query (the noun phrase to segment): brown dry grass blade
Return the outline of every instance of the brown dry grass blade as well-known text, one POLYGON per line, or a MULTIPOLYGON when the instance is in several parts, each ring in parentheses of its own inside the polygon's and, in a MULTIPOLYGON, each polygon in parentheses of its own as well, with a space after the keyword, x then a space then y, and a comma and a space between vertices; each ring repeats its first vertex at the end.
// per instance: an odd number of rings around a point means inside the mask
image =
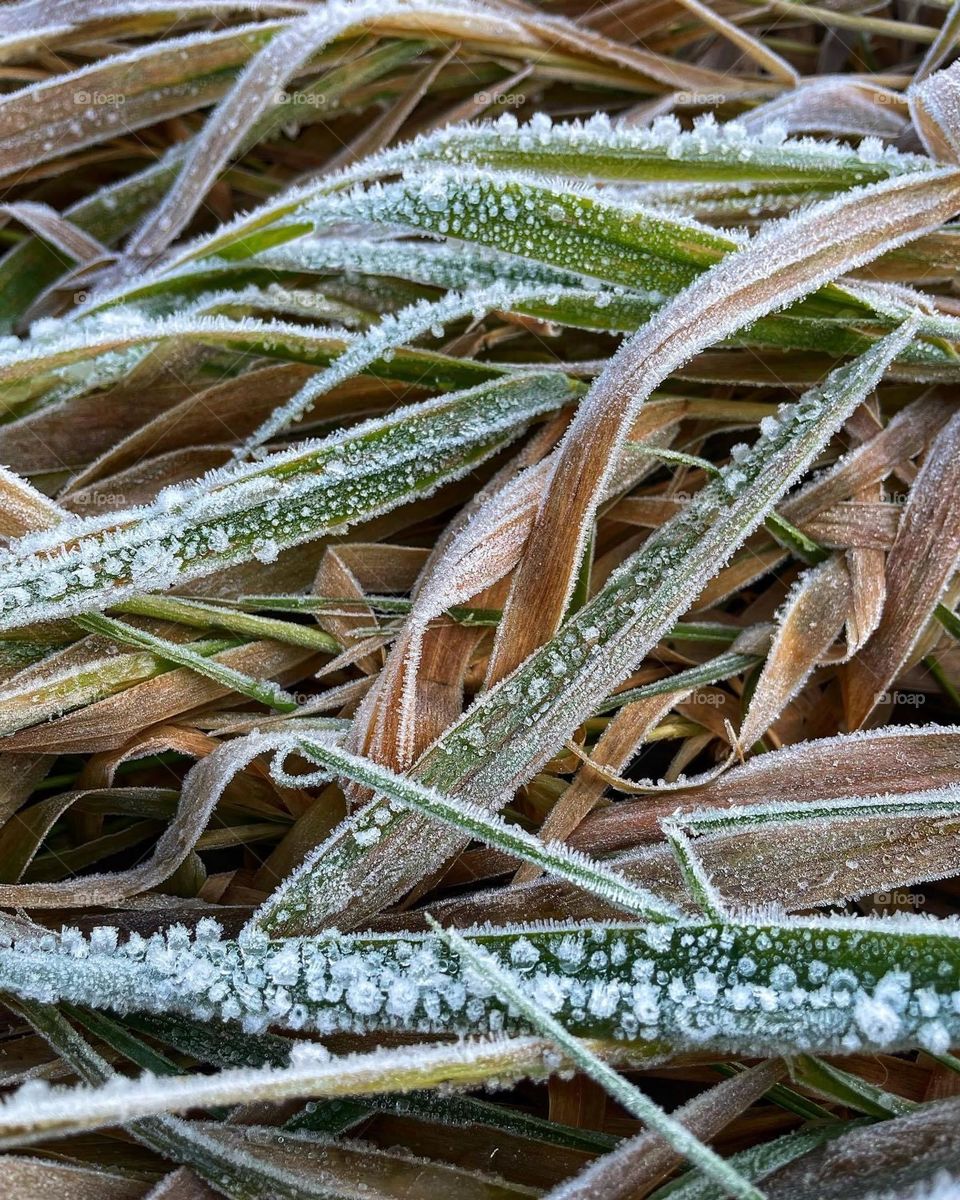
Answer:
POLYGON ((660 839, 659 820, 676 810, 765 803, 772 797, 782 801, 811 802, 839 796, 864 796, 945 787, 960 783, 960 727, 883 728, 865 735, 823 738, 759 756, 702 786, 665 794, 662 800, 626 801, 590 815, 570 838, 571 844, 597 855, 660 839))
POLYGON ((515 0, 510 0, 509 8, 525 15, 518 22, 524 30, 535 32, 547 46, 562 48, 578 56, 589 56, 602 62, 626 68, 653 81, 662 88, 728 97, 767 93, 780 90, 782 83, 756 78, 747 78, 694 65, 594 33, 582 25, 545 15, 515 0))
POLYGON ((372 692, 359 713, 353 736, 356 745, 380 762, 405 771, 431 742, 460 715, 463 675, 477 641, 477 631, 448 623, 430 626, 449 606, 478 602, 516 566, 532 521, 537 492, 543 481, 542 458, 554 444, 566 420, 560 416, 546 425, 474 498, 444 531, 424 566, 413 593, 414 604, 372 692))
POLYGON ((0 228, 10 219, 19 221, 33 233, 43 238, 79 264, 105 263, 113 257, 112 253, 90 234, 78 227, 46 204, 34 201, 22 201, 17 203, 0 205, 0 228))
MULTIPOLYGON (((184 787, 169 824, 158 839, 150 857, 128 871, 91 875, 50 883, 0 884, 0 903, 12 906, 65 909, 118 903, 160 885, 173 874, 190 853, 206 827, 220 794, 203 795, 184 787)), ((54 823, 76 803, 90 797, 149 798, 156 789, 117 789, 113 780, 121 763, 170 750, 201 759, 217 748, 218 743, 197 731, 162 725, 145 736, 137 736, 120 751, 90 758, 78 781, 82 790, 61 793, 36 803, 15 823, 6 824, 0 836, 5 878, 16 880, 21 876, 54 823)), ((235 784, 230 796, 244 811, 268 819, 284 812, 270 777, 261 772, 258 777, 246 776, 235 784)), ((91 838, 98 835, 100 825, 87 816, 85 828, 91 838)), ((296 798, 294 793, 285 793, 283 801, 296 798)))
POLYGON ((459 1200, 535 1200, 540 1190, 510 1182, 498 1176, 416 1156, 398 1148, 384 1149, 368 1142, 353 1141, 345 1138, 335 1140, 305 1132, 288 1132, 265 1126, 203 1123, 198 1127, 228 1154, 234 1148, 255 1154, 258 1165, 276 1170, 276 1177, 288 1186, 279 1193, 303 1196, 363 1196, 378 1200, 419 1200, 423 1197, 457 1196, 459 1200))
MULTIPOLYGON (((679 1164, 680 1156, 657 1134, 645 1131, 590 1165, 579 1175, 550 1192, 547 1200, 641 1200, 679 1164)), ((704 1091, 675 1111, 672 1116, 693 1132, 701 1141, 708 1142, 759 1099, 785 1075, 787 1066, 780 1060, 770 1060, 759 1064, 704 1091)))
POLYGON ((3 1165, 5 1194, 12 1199, 17 1196, 22 1200, 41 1200, 45 1197, 55 1197, 59 1200, 144 1200, 151 1188, 148 1182, 129 1177, 122 1173, 66 1162, 56 1163, 37 1158, 4 1155, 3 1165))
MULTIPOLYGON (((850 579, 851 597, 850 614, 847 626, 848 655, 853 656, 863 646, 879 625, 886 598, 886 552, 892 547, 899 524, 900 512, 882 504, 885 496, 883 484, 875 483, 856 492, 851 503, 841 506, 860 515, 871 507, 882 512, 881 520, 888 522, 889 528, 884 528, 876 541, 871 541, 869 536, 851 542, 847 548, 846 563, 850 579)), ((872 408, 868 417, 879 419, 879 413, 872 408)), ((810 533, 816 539, 818 534, 810 533)))
MULTIPOLYGON (((609 786, 608 779, 592 767, 592 763, 612 773, 620 772, 629 762, 648 733, 686 693, 672 693, 639 700, 620 709, 607 727, 590 755, 590 763, 585 763, 548 814, 540 831, 541 839, 548 841, 564 841, 595 806, 609 786)), ((520 884, 537 877, 539 870, 526 863, 518 870, 514 882, 520 884)))
MULTIPOLYGON (((12 752, 85 753, 108 750, 121 746, 137 731, 210 705, 233 694, 229 688, 183 667, 133 685, 122 692, 46 724, 20 730, 4 740, 5 749, 12 752)), ((263 679, 284 678, 289 670, 298 678, 302 677, 301 666, 316 656, 311 651, 259 640, 222 652, 215 657, 218 662, 263 679)))
POLYGON ((879 625, 886 599, 885 565, 886 559, 884 549, 870 546, 856 545, 848 550, 846 558, 851 590, 851 605, 847 629, 848 648, 851 653, 855 653, 863 646, 879 625))
POLYGON ((884 693, 888 691, 913 650, 955 570, 960 550, 960 522, 956 519, 960 500, 960 415, 954 416, 936 439, 912 487, 886 567, 886 600, 881 621, 869 641, 849 664, 845 674, 845 703, 848 728, 857 729, 866 721, 884 693))
POLYGON ((914 125, 930 155, 947 162, 960 162, 960 62, 929 76, 913 86, 907 94, 914 125))
POLYGON ((681 6, 706 25, 726 38, 743 53, 744 57, 751 59, 775 79, 794 88, 801 81, 798 72, 784 58, 748 32, 698 0, 677 0, 681 6))
MULTIPOLYGON (((697 840, 697 855, 727 909, 748 914, 766 906, 793 912, 837 904, 877 893, 901 893, 918 884, 923 904, 924 883, 954 875, 960 820, 954 818, 911 816, 903 818, 884 816, 773 826, 747 833, 712 834, 697 840)), ((534 910, 543 921, 617 920, 616 909, 560 880, 540 878, 526 884, 476 892, 430 905, 430 913, 448 925, 471 926, 489 922, 499 926, 525 922, 534 910)), ((609 861, 623 877, 691 912, 694 906, 672 849, 663 842, 632 848, 609 861)), ((509 872, 516 861, 501 855, 479 853, 470 864, 472 879, 486 879, 509 872)), ((379 929, 424 928, 423 910, 377 917, 373 925, 379 929)), ((663 820, 679 807, 657 814, 663 820)), ((463 876, 451 877, 449 883, 463 883, 463 876)))
POLYGON ((930 1178, 941 1168, 953 1174, 960 1166, 955 1134, 960 1115, 960 1097, 924 1106, 913 1113, 864 1128, 855 1129, 766 1178, 763 1187, 769 1200, 848 1200, 851 1195, 886 1194, 923 1195, 910 1187, 920 1177, 930 1178))
MULTIPOLYGON (((201 204, 205 195, 263 113, 278 102, 278 91, 327 43, 357 23, 357 11, 348 9, 333 15, 323 6, 312 13, 283 27, 250 61, 194 140, 176 180, 166 192, 161 202, 131 238, 125 250, 126 269, 131 269, 138 259, 149 259, 159 255, 186 226, 201 204)), ((391 0, 384 0, 384 9, 395 7, 391 0)))
POLYGON ((217 1194, 197 1177, 189 1168, 181 1167, 167 1175, 150 1192, 148 1200, 212 1200, 217 1194))
POLYGON ((58 505, 22 479, 4 467, 0 467, 0 537, 15 538, 39 529, 53 528, 63 519, 64 513, 58 505))
POLYGON ((7 176, 35 165, 39 161, 61 156, 116 136, 118 129, 129 131, 194 109, 222 95, 229 85, 229 72, 242 64, 277 24, 266 22, 203 34, 191 39, 186 60, 180 38, 165 39, 126 54, 114 55, 63 77, 55 76, 41 84, 0 98, 0 173, 7 176), (103 96, 113 101, 96 104, 90 99, 103 96))
POLYGON ((901 136, 908 123, 907 103, 900 93, 864 80, 836 77, 804 79, 797 88, 743 115, 740 119, 748 129, 759 131, 773 121, 781 122, 791 133, 827 133, 835 135, 878 136, 895 139, 901 136))
MULTIPOLYGON (((115 437, 105 452, 99 455, 72 478, 65 492, 66 496, 100 479, 117 473, 145 459, 211 442, 238 442, 251 433, 276 405, 288 399, 313 373, 312 369, 298 364, 283 364, 254 371, 190 394, 153 416, 149 408, 135 430, 125 436, 115 437)), ((112 422, 114 410, 128 408, 132 397, 122 392, 109 392, 97 397, 104 420, 112 422)), ((72 427, 77 423, 61 411, 59 419, 72 427)), ((338 403, 343 406, 343 397, 338 395, 338 403)))
POLYGON ((844 501, 802 524, 801 530, 823 547, 831 549, 865 549, 875 551, 887 551, 892 547, 899 523, 900 511, 898 506, 883 502, 881 487, 861 489, 852 501, 844 501))
POLYGON ((882 482, 886 477, 921 452, 934 439, 953 413, 952 405, 932 395, 913 402, 896 415, 882 430, 839 460, 834 467, 816 479, 782 504, 779 511, 791 522, 801 526, 854 495, 864 487, 882 482))
POLYGON ((29 798, 36 786, 44 779, 54 761, 53 756, 43 755, 22 756, 18 755, 0 754, 0 825, 5 824, 22 806, 29 798))
POLYGON ((848 618, 851 594, 849 574, 843 556, 835 555, 819 566, 804 572, 789 596, 780 618, 776 633, 740 729, 739 738, 744 749, 751 747, 774 722, 785 707, 802 687, 842 629, 848 618))
MULTIPOLYGON (((314 591, 317 595, 342 597, 347 603, 347 614, 335 612, 318 614, 318 623, 322 629, 334 636, 342 646, 350 648, 359 640, 358 631, 376 625, 376 619, 371 608, 364 603, 365 595, 363 587, 345 559, 341 546, 326 547, 321 559, 314 583, 314 591)), ((382 667, 382 655, 372 654, 357 660, 357 664, 365 674, 375 675, 382 667)))
POLYGON ((148 389, 121 387, 76 398, 26 415, 0 428, 0 453, 4 461, 15 462, 21 474, 37 478, 62 477, 65 483, 69 476, 139 428, 143 422, 173 406, 193 392, 187 383, 174 380, 154 383, 148 389))
MULTIPOLYGON (((157 841, 152 854, 145 862, 122 871, 91 874, 50 883, 0 884, 0 902, 5 906, 35 908, 83 908, 110 905, 158 886, 171 876, 190 853, 206 826, 218 797, 189 796, 185 788, 174 816, 157 841)), ((37 829, 40 839, 73 802, 98 793, 102 789, 95 789, 91 792, 63 793, 54 798, 59 804, 51 808, 43 828, 37 829)))
POLYGON ((554 461, 551 476, 500 626, 489 675, 491 682, 503 677, 554 634, 564 614, 587 533, 615 458, 639 405, 665 377, 699 351, 753 320, 921 233, 933 230, 960 208, 960 173, 946 171, 935 176, 859 190, 814 207, 785 222, 774 223, 739 252, 729 255, 662 310, 618 352, 585 399, 554 461))

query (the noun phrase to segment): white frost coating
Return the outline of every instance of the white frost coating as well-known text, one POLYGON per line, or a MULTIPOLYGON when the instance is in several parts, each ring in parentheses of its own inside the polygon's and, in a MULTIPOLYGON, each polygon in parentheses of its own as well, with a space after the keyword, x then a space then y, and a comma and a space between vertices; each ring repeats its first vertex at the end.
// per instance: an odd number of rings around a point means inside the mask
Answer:
MULTIPOLYGON (((418 677, 424 637, 430 622, 455 605, 463 604, 486 587, 506 577, 519 560, 550 470, 548 461, 527 468, 504 485, 479 494, 457 528, 452 528, 449 543, 418 583, 411 610, 399 634, 389 658, 375 685, 375 692, 386 695, 394 689, 397 673, 401 675, 401 707, 397 717, 396 750, 401 766, 413 765, 418 677)), ((608 496, 632 486, 655 464, 649 455, 628 442, 612 481, 608 496)), ((364 708, 356 727, 365 729, 370 712, 364 708)), ((378 719, 394 717, 385 711, 376 713, 378 719)), ((379 702, 371 691, 371 704, 379 702)))
POLYGON ((776 616, 777 629, 740 727, 739 740, 744 747, 751 747, 769 729, 805 684, 848 620, 850 609, 851 586, 845 559, 840 555, 833 555, 825 561, 804 571, 794 583, 776 616))
MULTIPOLYGON (((673 920, 681 915, 674 906, 623 878, 618 873, 557 841, 547 843, 463 798, 446 795, 333 745, 284 733, 278 740, 251 735, 251 740, 267 749, 280 742, 272 768, 273 777, 283 786, 315 786, 341 775, 376 792, 389 800, 424 813, 537 866, 633 914, 649 920, 673 920), (283 768, 283 760, 294 752, 325 768, 316 777, 290 776, 283 768)), ((281 886, 268 903, 270 909, 283 908, 287 891, 295 893, 309 876, 323 848, 321 844, 281 886)), ((355 833, 354 837, 364 845, 375 841, 379 835, 376 826, 355 833)))
MULTIPOLYGON (((179 338, 221 341, 236 340, 261 344, 266 354, 275 346, 290 342, 307 347, 319 345, 329 338, 340 344, 348 336, 340 329, 313 328, 276 321, 263 322, 251 317, 236 319, 225 316, 186 313, 152 318, 128 307, 103 311, 81 321, 45 321, 34 325, 30 341, 23 343, 11 341, 8 351, 0 354, 0 379, 6 382, 32 378, 39 368, 50 370, 67 367, 78 370, 74 365, 91 358, 106 359, 145 344, 179 338)), ((119 363, 128 371, 134 360, 119 363)), ((96 368, 102 371, 104 363, 99 361, 96 368)), ((87 380, 91 387, 99 378, 87 380)))
MULTIPOLYGON (((259 252, 243 263, 244 270, 252 264, 279 270, 328 272, 333 271, 355 274, 390 275, 462 291, 494 285, 582 287, 582 278, 575 273, 563 271, 541 263, 519 262, 513 257, 490 250, 439 242, 386 240, 325 236, 318 238, 308 238, 259 252)), ((236 264, 224 260, 225 269, 237 269, 236 264)), ((200 267, 210 269, 206 261, 200 267)))
POLYGON ((368 1094, 384 1090, 384 1080, 402 1080, 402 1091, 422 1087, 451 1071, 480 1079, 495 1070, 498 1077, 544 1073, 545 1045, 534 1038, 493 1038, 409 1049, 384 1049, 335 1057, 314 1042, 293 1043, 289 1066, 225 1070, 219 1073, 158 1077, 146 1072, 134 1080, 118 1075, 99 1087, 51 1087, 40 1081, 30 1081, 5 1099, 0 1108, 0 1147, 11 1148, 59 1135, 126 1123, 165 1112, 247 1103, 255 1099, 276 1102, 292 1098, 368 1094))
MULTIPOLYGON (((516 974, 574 1035, 657 1042, 669 1053, 695 1049, 766 1056, 783 1052, 841 1053, 937 1046, 960 1039, 960 921, 897 917, 881 920, 844 918, 740 920, 720 925, 693 920, 658 926, 538 924, 468 934, 516 974)), ((402 1029, 422 1033, 525 1032, 525 1023, 475 972, 463 971, 434 934, 324 936, 273 941, 250 932, 237 941, 222 941, 217 923, 203 919, 192 934, 180 925, 146 939, 134 934, 118 945, 114 934, 87 939, 75 930, 24 938, 0 948, 0 988, 44 1002, 63 1000, 119 1011, 179 1012, 201 1019, 241 1020, 249 1030, 271 1025, 329 1033, 402 1029)))
POLYGON ((910 1185, 870 1192, 863 1200, 960 1200, 960 1178, 945 1171, 938 1171, 935 1177, 929 1180, 922 1180, 910 1185))
POLYGON ((494 308, 509 310, 519 304, 533 300, 555 303, 567 293, 590 305, 595 299, 593 293, 580 289, 567 289, 551 286, 546 292, 541 285, 517 289, 496 285, 489 288, 463 293, 453 292, 435 302, 419 301, 396 314, 387 314, 373 327, 357 338, 330 367, 314 376, 255 430, 236 452, 238 456, 250 453, 307 413, 318 398, 340 383, 358 374, 380 359, 386 359, 408 342, 428 332, 438 335, 447 323, 469 315, 479 318, 494 308))
POLYGON ((948 68, 934 73, 908 89, 908 100, 915 127, 925 147, 932 156, 952 162, 960 161, 960 73, 955 62, 948 68))
MULTIPOLYGON (((725 776, 726 785, 732 787, 731 798, 736 796, 736 785, 743 784, 751 799, 750 810, 755 813, 764 789, 774 790, 785 779, 796 780, 814 771, 821 782, 824 766, 847 769, 847 775, 830 782, 828 792, 818 792, 823 799, 830 799, 863 781, 865 766, 864 757, 857 754, 859 749, 869 749, 869 742, 881 743, 878 754, 882 755, 885 750, 897 755, 899 748, 883 748, 882 743, 904 739, 951 744, 960 737, 960 725, 897 725, 837 734, 831 738, 818 738, 785 746, 778 750, 774 761, 767 755, 755 755, 725 776)), ((717 777, 714 769, 707 774, 694 779, 679 774, 674 782, 647 780, 643 785, 653 791, 683 791, 717 777)), ((869 774, 871 788, 890 772, 873 769, 869 774)), ((917 758, 910 758, 912 773, 917 774, 917 758)), ((943 772, 942 755, 937 757, 936 769, 943 772)), ((791 792, 803 791, 794 784, 791 792)))
POLYGON ((860 152, 870 158, 878 153, 879 139, 897 139, 907 125, 903 95, 893 90, 847 76, 821 76, 803 80, 800 86, 755 108, 737 119, 751 132, 758 133, 771 123, 787 128, 792 132, 812 132, 861 137, 860 152))
POLYGON ((742 179, 750 179, 752 169, 762 168, 781 181, 787 171, 844 170, 855 172, 858 167, 881 168, 888 174, 930 170, 932 163, 922 155, 904 154, 871 138, 857 148, 830 139, 789 138, 783 125, 771 120, 755 131, 738 119, 719 125, 711 113, 696 117, 691 130, 685 130, 674 115, 660 116, 647 127, 614 123, 604 114, 596 114, 584 122, 553 123, 546 114, 536 114, 528 124, 520 125, 512 114, 505 113, 494 123, 471 127, 451 127, 423 137, 387 153, 395 156, 394 161, 426 159, 455 163, 475 162, 505 165, 506 155, 541 155, 562 157, 564 169, 613 180, 643 177, 629 174, 629 163, 662 158, 675 163, 723 163, 737 168, 742 179), (589 158, 602 154, 620 165, 620 172, 604 175, 589 158))
MULTIPOLYGON (((776 757, 777 773, 787 777, 795 774, 798 766, 818 769, 822 761, 831 760, 836 768, 844 762, 846 749, 853 745, 869 746, 871 742, 882 743, 892 738, 925 740, 934 737, 953 739, 960 737, 960 725, 898 725, 835 735, 831 737, 800 742, 778 748, 776 757), (818 757, 815 762, 810 759, 815 753, 818 757)), ((770 756, 758 755, 749 759, 729 777, 749 782, 754 775, 763 779, 771 770, 770 756)), ((690 787, 690 781, 681 776, 682 786, 690 787)), ((852 772, 849 783, 859 777, 852 772)), ((756 813, 757 807, 751 804, 751 811, 756 813)))
POLYGON ((103 516, 67 520, 54 530, 19 538, 0 554, 0 626, 7 627, 103 607, 128 595, 163 588, 204 574, 227 563, 271 555, 276 548, 294 545, 385 510, 415 494, 423 495, 460 474, 521 430, 533 417, 559 407, 570 394, 565 377, 555 374, 515 376, 405 408, 385 419, 369 421, 321 440, 306 442, 257 463, 214 470, 194 483, 162 492, 153 504, 103 516))
POLYGON ((681 825, 701 833, 791 821, 808 821, 848 819, 853 820, 868 816, 884 816, 897 817, 941 814, 948 817, 960 810, 960 784, 949 787, 899 794, 891 793, 842 797, 823 802, 779 802, 701 809, 682 813, 675 818, 681 825))
MULTIPOLYGON (((451 930, 444 931, 434 922, 430 923, 457 954, 463 964, 485 977, 493 989, 500 994, 535 1027, 557 1044, 579 1069, 595 1080, 629 1112, 667 1140, 671 1147, 720 1185, 724 1191, 740 1200, 763 1200, 763 1196, 726 1161, 702 1143, 685 1124, 668 1115, 639 1088, 629 1082, 553 1017, 552 1012, 561 1005, 548 1006, 543 1004, 535 987, 531 993, 526 982, 496 958, 451 930)), ((606 1015, 616 1007, 615 989, 594 986, 588 1006, 595 1015, 606 1015)))
MULTIPOLYGON (((538 169, 549 171, 554 166, 565 174, 613 180, 650 177, 635 169, 630 173, 630 163, 647 156, 659 162, 708 163, 717 161, 744 168, 762 165, 771 178, 782 178, 785 169, 795 169, 800 179, 808 172, 815 186, 821 187, 826 169, 836 170, 839 158, 851 173, 847 182, 858 182, 858 172, 864 167, 871 178, 931 170, 931 160, 919 155, 901 154, 888 146, 878 163, 872 151, 864 161, 857 150, 840 143, 810 139, 786 139, 775 125, 755 136, 735 121, 720 127, 705 120, 686 133, 672 116, 656 120, 648 129, 615 125, 600 113, 586 121, 554 124, 543 114, 522 127, 509 112, 494 122, 452 127, 421 136, 404 145, 383 151, 318 182, 302 185, 187 246, 170 266, 174 267, 238 240, 249 227, 260 228, 289 214, 296 206, 354 183, 387 175, 423 162, 501 166, 517 165, 539 151, 538 169), (612 155, 620 161, 604 169, 604 155, 612 155)), ((501 11, 496 20, 508 19, 501 11)))
POLYGON ((680 221, 613 198, 606 192, 588 185, 527 172, 491 172, 473 168, 437 166, 424 175, 316 197, 295 212, 296 222, 312 221, 317 230, 348 223, 365 222, 390 229, 400 227, 492 246, 499 251, 593 277, 648 290, 677 292, 719 255, 744 245, 743 235, 719 231, 688 219, 680 221))

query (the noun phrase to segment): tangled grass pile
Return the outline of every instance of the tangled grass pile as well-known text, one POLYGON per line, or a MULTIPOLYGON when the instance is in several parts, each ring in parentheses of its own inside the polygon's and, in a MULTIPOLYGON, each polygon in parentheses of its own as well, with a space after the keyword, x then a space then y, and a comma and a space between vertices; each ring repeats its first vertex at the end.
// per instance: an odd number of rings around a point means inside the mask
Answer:
POLYGON ((763 1197, 779 1200, 957 1200, 960 1190, 960 665, 960 224, 960 4, 727 0, 376 0, 18 0, 0 9, 0 406, 0 1079, 0 1195, 20 1198, 460 1200, 763 1197))

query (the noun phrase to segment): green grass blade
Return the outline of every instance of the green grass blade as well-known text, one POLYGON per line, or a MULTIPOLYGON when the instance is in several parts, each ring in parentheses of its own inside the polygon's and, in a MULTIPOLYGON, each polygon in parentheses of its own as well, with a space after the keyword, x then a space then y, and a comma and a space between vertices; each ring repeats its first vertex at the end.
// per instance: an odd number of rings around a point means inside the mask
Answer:
POLYGON ((137 594, 187 582, 228 565, 255 559, 271 561, 280 551, 386 511, 459 477, 505 444, 539 416, 557 408, 571 397, 570 385, 563 376, 554 373, 514 377, 404 409, 317 442, 308 443, 247 466, 225 469, 186 489, 175 489, 147 508, 64 522, 54 531, 21 539, 0 555, 1 627, 8 628, 106 608, 137 594))
POLYGON ((464 965, 480 975, 537 1031, 556 1043, 580 1070, 596 1081, 625 1109, 661 1135, 679 1153, 732 1195, 747 1200, 763 1200, 762 1194, 720 1157, 698 1140, 684 1125, 672 1119, 638 1088, 631 1084, 566 1029, 563 1024, 541 1008, 529 995, 521 982, 490 955, 472 945, 453 930, 443 930, 435 921, 431 923, 436 932, 456 953, 464 965))

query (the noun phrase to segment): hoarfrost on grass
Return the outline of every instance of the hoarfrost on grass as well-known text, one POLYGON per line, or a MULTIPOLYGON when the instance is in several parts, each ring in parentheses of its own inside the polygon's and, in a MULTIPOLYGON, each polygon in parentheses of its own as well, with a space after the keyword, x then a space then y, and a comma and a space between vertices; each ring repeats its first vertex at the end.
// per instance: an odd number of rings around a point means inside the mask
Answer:
MULTIPOLYGON (((574 1035, 613 1038, 665 1057, 689 1049, 755 1055, 808 1051, 817 1054, 892 1051, 919 1045, 937 1054, 960 1037, 960 938, 957 921, 907 917, 880 920, 847 918, 752 920, 747 917, 726 922, 683 920, 670 925, 532 925, 469 933, 468 938, 505 963, 574 1035)), ((63 1000, 126 1012, 169 1012, 241 1022, 251 1031, 276 1026, 325 1033, 402 1029, 422 1033, 524 1033, 530 1030, 482 976, 462 968, 435 934, 329 935, 273 941, 252 931, 235 941, 222 939, 215 922, 202 920, 193 934, 180 925, 145 939, 135 934, 121 942, 114 931, 88 939, 76 930, 20 938, 0 949, 0 985, 14 994, 48 1003, 63 1000)))

